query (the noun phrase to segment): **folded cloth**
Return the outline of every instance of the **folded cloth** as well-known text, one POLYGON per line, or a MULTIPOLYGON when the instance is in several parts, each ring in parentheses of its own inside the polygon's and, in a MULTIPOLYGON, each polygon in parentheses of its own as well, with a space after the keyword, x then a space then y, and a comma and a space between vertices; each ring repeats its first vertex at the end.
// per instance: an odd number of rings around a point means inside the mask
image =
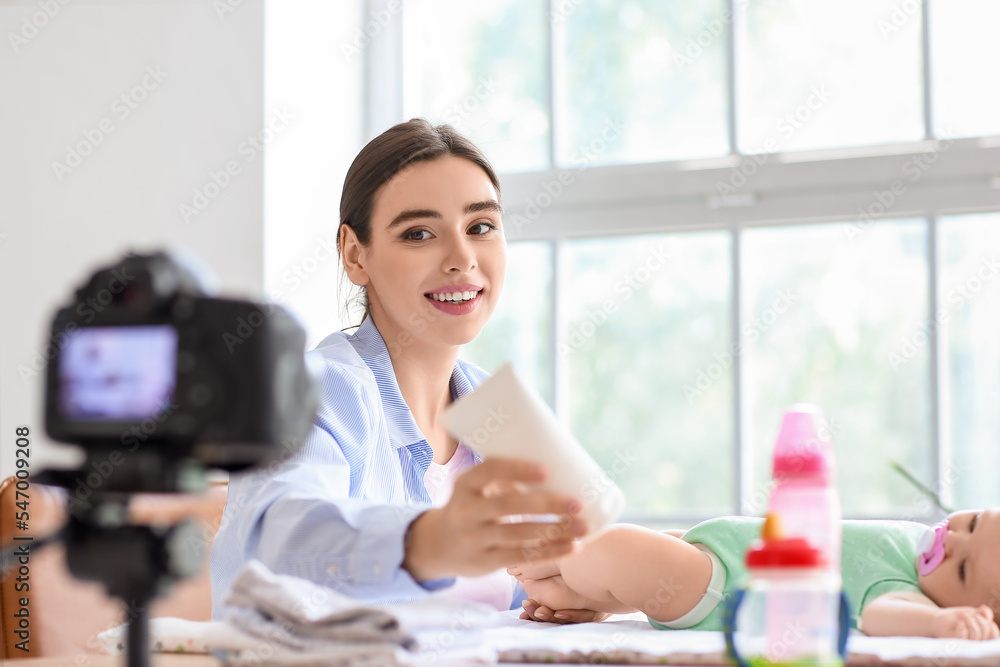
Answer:
MULTIPOLYGON (((496 653, 482 644, 454 646, 450 637, 428 630, 418 632, 418 650, 413 652, 391 643, 356 643, 326 642, 307 650, 297 650, 276 645, 267 639, 247 634, 226 621, 201 622, 170 617, 150 619, 151 650, 157 653, 207 654, 216 651, 226 663, 235 667, 260 667, 268 664, 286 667, 308 667, 312 665, 323 665, 327 667, 356 667, 433 664, 437 667, 444 665, 493 665, 496 661, 496 653)), ((127 623, 98 634, 107 653, 118 656, 126 651, 127 623)))
MULTIPOLYGON (((334 657, 344 665, 405 664, 416 656, 433 657, 439 664, 459 659, 466 664, 492 664, 496 658, 495 652, 483 645, 479 628, 491 625, 497 612, 486 605, 432 597, 408 604, 374 607, 304 579, 274 573, 258 561, 251 559, 237 575, 226 598, 226 604, 239 609, 227 622, 246 635, 264 641, 272 650, 264 662, 293 665, 332 664, 334 657)), ((239 649, 229 660, 234 663, 261 661, 261 656, 251 657, 249 649, 239 649)))

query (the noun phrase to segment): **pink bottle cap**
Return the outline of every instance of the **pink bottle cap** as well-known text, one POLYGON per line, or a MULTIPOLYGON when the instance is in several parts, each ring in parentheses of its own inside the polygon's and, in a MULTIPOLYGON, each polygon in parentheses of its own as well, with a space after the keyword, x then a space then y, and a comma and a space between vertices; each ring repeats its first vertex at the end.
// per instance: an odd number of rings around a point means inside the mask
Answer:
POLYGON ((832 475, 831 447, 828 435, 822 426, 823 420, 821 411, 817 406, 809 404, 797 404, 792 406, 784 413, 781 428, 775 445, 773 463, 773 477, 778 478, 798 477, 828 480, 832 475))

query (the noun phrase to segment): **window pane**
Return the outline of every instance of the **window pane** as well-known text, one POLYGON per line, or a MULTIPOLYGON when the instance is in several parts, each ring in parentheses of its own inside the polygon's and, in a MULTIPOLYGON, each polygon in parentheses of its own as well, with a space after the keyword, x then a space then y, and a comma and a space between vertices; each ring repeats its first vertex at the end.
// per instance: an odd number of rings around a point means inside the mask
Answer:
POLYGON ((552 406, 551 367, 551 268, 552 264, 550 244, 542 242, 517 242, 508 245, 508 263, 501 300, 487 325, 477 338, 463 348, 461 356, 492 373, 504 363, 511 361, 522 380, 537 391, 552 406))
POLYGON ((747 230, 743 237, 743 286, 747 319, 743 325, 750 455, 755 465, 751 497, 768 482, 773 447, 783 410, 797 402, 817 403, 828 417, 836 455, 843 511, 847 516, 914 515, 913 490, 887 463, 898 460, 922 480, 930 480, 930 459, 928 349, 925 343, 909 346, 927 320, 926 224, 921 220, 875 222, 863 231, 848 223, 747 230))
POLYGON ((945 405, 944 435, 950 442, 952 465, 944 471, 953 488, 954 503, 961 508, 974 508, 1000 505, 1000 486, 997 482, 997 471, 1000 465, 1000 337, 1000 213, 943 218, 941 222, 941 272, 939 284, 939 321, 943 320, 942 332, 945 368, 943 397, 945 405))
POLYGON ((548 41, 547 2, 540 0, 496 0, 486 3, 457 0, 407 0, 404 9, 404 107, 405 117, 423 116, 436 123, 445 122, 452 124, 481 147, 498 170, 507 171, 542 169, 548 166, 547 59, 548 41))
POLYGON ((567 368, 571 430, 624 490, 628 499, 627 517, 732 513, 732 379, 728 370, 716 376, 711 367, 720 352, 727 349, 730 332, 730 237, 727 231, 573 241, 566 244, 566 288, 561 294, 569 329, 560 333, 559 355, 567 368), (700 389, 695 389, 701 373, 712 373, 712 380, 700 389))
POLYGON ((935 124, 939 136, 971 136, 1000 134, 1000 88, 996 84, 996 73, 1000 71, 1000 43, 996 38, 996 30, 1000 22, 1000 4, 994 0, 949 0, 933 3, 931 7, 931 32, 932 84, 935 124))
POLYGON ((631 0, 591 0, 585 3, 557 2, 553 20, 562 35, 558 92, 557 158, 560 165, 582 167, 599 163, 644 162, 728 154, 724 58, 727 25, 721 20, 723 0, 631 0))
POLYGON ((737 74, 738 140, 740 151, 749 153, 859 145, 923 139, 920 26, 919 2, 915 13, 893 22, 892 17, 899 0, 842 0, 838 2, 817 2, 813 0, 756 0, 750 3, 738 3, 737 74))

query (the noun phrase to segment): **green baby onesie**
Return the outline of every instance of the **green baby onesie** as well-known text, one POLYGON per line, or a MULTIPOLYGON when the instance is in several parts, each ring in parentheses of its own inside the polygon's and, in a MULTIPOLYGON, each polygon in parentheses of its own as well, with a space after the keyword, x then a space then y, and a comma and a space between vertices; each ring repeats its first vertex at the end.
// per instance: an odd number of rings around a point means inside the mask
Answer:
MULTIPOLYGON (((922 524, 903 521, 867 521, 850 520, 841 522, 843 535, 841 565, 844 591, 850 604, 852 626, 857 629, 862 609, 874 599, 886 593, 896 591, 910 591, 920 593, 916 571, 917 543, 921 534, 928 529, 922 524)), ((735 591, 744 586, 748 575, 745 565, 745 555, 748 548, 760 535, 764 519, 745 517, 721 517, 700 523, 685 533, 683 540, 692 544, 701 544, 712 550, 726 568, 726 582, 724 591, 727 598, 735 591)), ((725 604, 720 603, 707 617, 689 629, 702 630, 722 630, 725 604)), ((651 625, 660 629, 669 629, 650 618, 651 625)))

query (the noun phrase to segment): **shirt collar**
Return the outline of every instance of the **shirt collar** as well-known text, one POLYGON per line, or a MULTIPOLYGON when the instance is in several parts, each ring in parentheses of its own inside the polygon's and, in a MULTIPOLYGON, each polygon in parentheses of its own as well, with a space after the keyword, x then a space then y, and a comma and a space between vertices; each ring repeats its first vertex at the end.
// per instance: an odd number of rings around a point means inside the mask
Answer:
MULTIPOLYGON (((372 372, 376 380, 382 401, 390 442, 393 448, 397 449, 426 441, 399 389, 386 345, 372 318, 367 316, 356 332, 347 339, 372 372)), ((460 362, 456 362, 449 384, 453 400, 473 391, 474 385, 460 362)))

